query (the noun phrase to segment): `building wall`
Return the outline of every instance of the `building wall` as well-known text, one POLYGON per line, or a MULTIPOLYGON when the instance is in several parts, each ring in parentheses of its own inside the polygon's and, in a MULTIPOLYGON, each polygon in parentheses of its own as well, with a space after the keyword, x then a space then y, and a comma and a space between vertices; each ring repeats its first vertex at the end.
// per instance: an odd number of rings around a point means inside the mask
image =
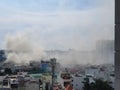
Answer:
POLYGON ((83 90, 83 85, 84 87, 83 83, 82 83, 84 78, 83 77, 79 77, 73 76, 71 83, 72 85, 74 90, 83 90))
POLYGON ((52 71, 51 70, 51 66, 49 61, 41 61, 41 68, 44 73, 52 71))

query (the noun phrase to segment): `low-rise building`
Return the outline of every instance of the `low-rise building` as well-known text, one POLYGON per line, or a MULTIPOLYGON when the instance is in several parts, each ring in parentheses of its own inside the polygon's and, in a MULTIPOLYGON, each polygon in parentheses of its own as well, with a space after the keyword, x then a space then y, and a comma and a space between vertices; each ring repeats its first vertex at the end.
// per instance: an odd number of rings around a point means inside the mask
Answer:
POLYGON ((72 77, 71 84, 74 90, 83 90, 83 85, 84 87, 83 83, 84 77, 81 75, 75 75, 72 77))

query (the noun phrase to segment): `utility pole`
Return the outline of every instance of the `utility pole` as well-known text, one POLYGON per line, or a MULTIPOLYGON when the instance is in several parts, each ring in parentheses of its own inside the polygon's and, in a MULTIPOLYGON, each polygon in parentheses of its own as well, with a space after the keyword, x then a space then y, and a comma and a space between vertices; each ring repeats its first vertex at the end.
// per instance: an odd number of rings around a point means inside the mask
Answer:
MULTIPOLYGON (((41 86, 43 83, 41 79, 39 79, 39 90, 41 90, 41 86)), ((43 86, 42 85, 42 90, 43 90, 43 86)))
POLYGON ((56 60, 55 58, 52 58, 51 61, 52 73, 52 90, 53 90, 53 87, 55 79, 55 72, 56 60))
POLYGON ((120 0, 115 0, 115 90, 120 90, 120 0))

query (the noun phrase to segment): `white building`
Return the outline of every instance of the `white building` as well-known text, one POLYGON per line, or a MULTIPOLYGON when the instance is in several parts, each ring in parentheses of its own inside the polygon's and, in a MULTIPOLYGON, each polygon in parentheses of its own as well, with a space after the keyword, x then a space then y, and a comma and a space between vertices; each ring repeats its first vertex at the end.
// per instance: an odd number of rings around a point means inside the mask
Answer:
POLYGON ((73 87, 74 90, 83 90, 83 85, 84 87, 83 83, 84 77, 81 75, 74 75, 72 78, 71 83, 73 87))

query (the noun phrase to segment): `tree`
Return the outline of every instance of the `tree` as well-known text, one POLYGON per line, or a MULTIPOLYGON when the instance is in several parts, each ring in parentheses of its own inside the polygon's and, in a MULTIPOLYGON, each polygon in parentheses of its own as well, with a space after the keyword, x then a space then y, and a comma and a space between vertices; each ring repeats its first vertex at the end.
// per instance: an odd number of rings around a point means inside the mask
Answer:
POLYGON ((89 83, 89 78, 85 78, 83 84, 84 82, 84 85, 83 90, 114 90, 114 88, 108 84, 110 83, 106 81, 104 81, 100 79, 95 80, 95 83, 89 83))
POLYGON ((8 75, 12 74, 12 70, 9 68, 5 68, 5 74, 10 74, 8 75))
POLYGON ((114 90, 114 88, 113 87, 109 85, 109 82, 101 80, 102 79, 97 79, 95 82, 95 83, 90 84, 92 90, 114 90))

